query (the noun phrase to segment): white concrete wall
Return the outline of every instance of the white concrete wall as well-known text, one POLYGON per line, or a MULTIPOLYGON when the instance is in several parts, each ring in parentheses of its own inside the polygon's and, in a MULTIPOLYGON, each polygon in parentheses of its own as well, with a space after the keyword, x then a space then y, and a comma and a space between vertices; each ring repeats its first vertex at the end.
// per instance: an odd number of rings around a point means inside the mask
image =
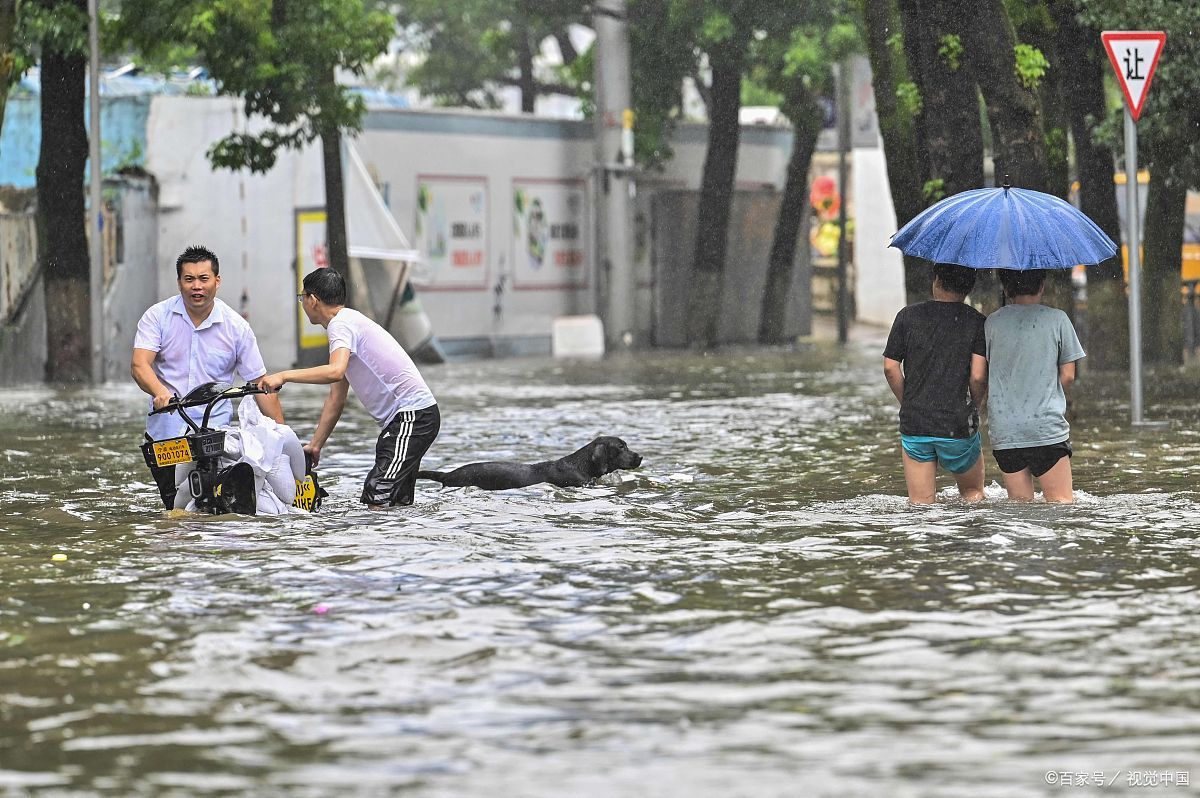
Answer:
MULTIPOLYGON (((589 246, 589 274, 586 288, 557 291, 514 288, 512 279, 513 225, 513 180, 572 179, 587 181, 590 207, 595 208, 597 185, 591 170, 595 159, 591 123, 501 116, 448 110, 435 112, 377 111, 368 116, 364 131, 356 143, 367 167, 376 177, 400 226, 411 234, 416 220, 416 186, 419 175, 487 177, 490 239, 488 285, 472 289, 418 288, 439 338, 517 335, 548 336, 555 316, 595 312, 597 306, 595 245, 589 246)), ((776 129, 746 129, 737 176, 738 185, 781 187, 790 150, 790 133, 776 129)), ((706 149, 706 127, 686 124, 674 141, 675 156, 661 178, 679 187, 698 188, 706 149)), ((637 318, 646 319, 652 301, 650 281, 639 278, 637 318)))
POLYGON ((899 250, 887 247, 891 237, 896 231, 896 218, 887 179, 886 164, 882 147, 854 149, 852 154, 854 166, 852 192, 856 219, 854 257, 857 276, 855 294, 858 321, 889 326, 905 303, 903 260, 899 250))
MULTIPOLYGON (((369 113, 355 143, 397 221, 415 243, 417 175, 484 176, 488 182, 488 285, 468 290, 419 289, 419 295, 440 340, 539 337, 548 348, 554 316, 591 312, 596 308, 595 243, 588 239, 590 273, 585 287, 564 289, 513 289, 511 275, 513 244, 513 181, 524 179, 587 180, 589 205, 595 205, 591 123, 451 111, 376 111, 369 113), (495 291, 502 275, 506 277, 502 291, 495 291)), ((232 98, 154 97, 147 122, 146 168, 159 181, 158 263, 152 265, 160 299, 176 292, 174 259, 189 244, 205 244, 220 257, 222 284, 218 295, 252 322, 269 369, 285 368, 295 361, 297 334, 294 267, 296 210, 324 207, 321 158, 317 147, 281 152, 276 166, 266 175, 212 170, 206 154, 213 143, 233 131, 246 129, 240 103, 232 98)), ((744 130, 736 180, 740 187, 782 186, 792 135, 785 129, 748 127, 744 130)), ((675 156, 661 179, 678 187, 698 188, 707 144, 704 125, 683 125, 673 141, 675 156)), ((637 303, 649 307, 653 285, 641 281, 637 303)), ((648 318, 641 306, 637 317, 648 318)))
POLYGON ((158 262, 155 267, 160 299, 177 292, 174 262, 179 253, 190 244, 204 244, 220 258, 220 298, 247 317, 254 327, 268 368, 288 368, 295 359, 294 208, 324 206, 320 149, 311 147, 302 152, 282 151, 274 169, 263 175, 212 169, 206 154, 212 144, 235 130, 246 130, 240 103, 232 99, 159 96, 153 99, 148 121, 146 168, 159 182, 158 262))

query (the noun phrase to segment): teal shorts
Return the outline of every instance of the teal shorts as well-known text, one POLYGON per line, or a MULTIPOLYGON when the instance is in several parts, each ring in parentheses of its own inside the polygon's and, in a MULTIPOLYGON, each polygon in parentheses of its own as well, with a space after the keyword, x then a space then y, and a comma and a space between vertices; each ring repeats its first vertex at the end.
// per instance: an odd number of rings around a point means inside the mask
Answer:
POLYGON ((942 467, 954 474, 961 474, 969 470, 981 455, 981 445, 980 436, 978 432, 967 438, 953 438, 901 435, 903 451, 912 459, 921 462, 930 462, 936 459, 942 467))

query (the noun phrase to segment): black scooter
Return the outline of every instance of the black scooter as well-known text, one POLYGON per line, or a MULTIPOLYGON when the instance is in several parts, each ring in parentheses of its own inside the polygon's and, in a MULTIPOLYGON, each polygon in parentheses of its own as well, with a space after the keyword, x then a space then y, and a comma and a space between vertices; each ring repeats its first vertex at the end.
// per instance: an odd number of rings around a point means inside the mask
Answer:
MULTIPOLYGON (((198 386, 182 398, 175 396, 162 408, 151 411, 150 415, 178 412, 190 429, 188 434, 170 439, 146 442, 141 447, 146 463, 152 468, 161 468, 195 462, 197 467, 188 476, 189 491, 198 511, 211 514, 255 514, 257 505, 253 468, 245 462, 221 468, 220 459, 224 453, 225 431, 208 428, 212 411, 218 402, 266 392, 256 385, 249 383, 236 387, 221 382, 210 382, 198 386), (187 413, 186 408, 205 407, 199 424, 187 413)), ((292 506, 311 512, 317 511, 327 493, 320 486, 306 451, 307 472, 303 481, 297 480, 297 491, 292 506)))

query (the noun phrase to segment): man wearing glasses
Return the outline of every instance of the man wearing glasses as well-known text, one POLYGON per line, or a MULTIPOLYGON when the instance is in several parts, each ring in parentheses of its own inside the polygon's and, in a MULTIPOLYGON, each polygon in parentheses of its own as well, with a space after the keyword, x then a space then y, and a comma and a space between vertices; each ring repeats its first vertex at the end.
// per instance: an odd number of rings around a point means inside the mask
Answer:
MULTIPOLYGON (((258 381, 266 372, 256 338, 248 322, 216 296, 220 281, 218 257, 204 246, 190 246, 177 258, 176 266, 179 294, 149 307, 139 322, 132 355, 131 373, 140 388, 152 397, 150 409, 161 409, 175 395, 182 396, 206 382, 235 383, 235 374, 247 382, 258 381)), ((186 434, 187 426, 177 412, 148 416, 145 435, 152 440, 164 440, 186 434)), ((175 467, 151 468, 165 507, 172 510, 176 492, 175 467)), ((262 414, 281 424, 285 421, 279 399, 276 395, 255 395, 262 414)), ((214 428, 231 423, 232 403, 222 400, 213 410, 209 425, 214 428)))
POLYGON ((297 295, 310 322, 327 328, 330 354, 328 365, 283 371, 263 377, 258 383, 265 391, 276 392, 287 382, 331 385, 311 441, 306 447, 314 466, 319 462, 321 449, 340 419, 350 387, 382 429, 376 443, 375 462, 366 477, 360 500, 373 510, 413 504, 416 476, 422 458, 440 431, 440 412, 434 397, 409 355, 385 329, 356 310, 346 307, 346 283, 334 269, 320 268, 304 276, 304 291, 297 295))

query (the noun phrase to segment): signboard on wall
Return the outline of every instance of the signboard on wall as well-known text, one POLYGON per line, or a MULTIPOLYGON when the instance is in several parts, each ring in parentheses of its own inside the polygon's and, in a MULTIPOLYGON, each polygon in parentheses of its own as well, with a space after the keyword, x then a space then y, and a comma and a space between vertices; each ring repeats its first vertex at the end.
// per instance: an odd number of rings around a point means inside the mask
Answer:
POLYGON ((514 218, 512 263, 514 289, 548 289, 583 288, 588 285, 589 251, 586 224, 586 193, 584 181, 575 180, 553 180, 513 179, 513 206, 514 218))
MULTIPOLYGON (((296 294, 303 292, 303 277, 316 268, 327 268, 329 264, 326 231, 326 211, 322 210, 296 210, 296 294)), ((328 340, 325 328, 310 323, 299 302, 295 302, 295 311, 298 315, 298 341, 301 349, 321 347, 328 347, 328 340)))
POLYGON ((422 256, 424 269, 428 276, 428 284, 425 289, 488 289, 489 234, 488 225, 488 187, 486 177, 417 175, 417 192, 416 245, 422 256))

